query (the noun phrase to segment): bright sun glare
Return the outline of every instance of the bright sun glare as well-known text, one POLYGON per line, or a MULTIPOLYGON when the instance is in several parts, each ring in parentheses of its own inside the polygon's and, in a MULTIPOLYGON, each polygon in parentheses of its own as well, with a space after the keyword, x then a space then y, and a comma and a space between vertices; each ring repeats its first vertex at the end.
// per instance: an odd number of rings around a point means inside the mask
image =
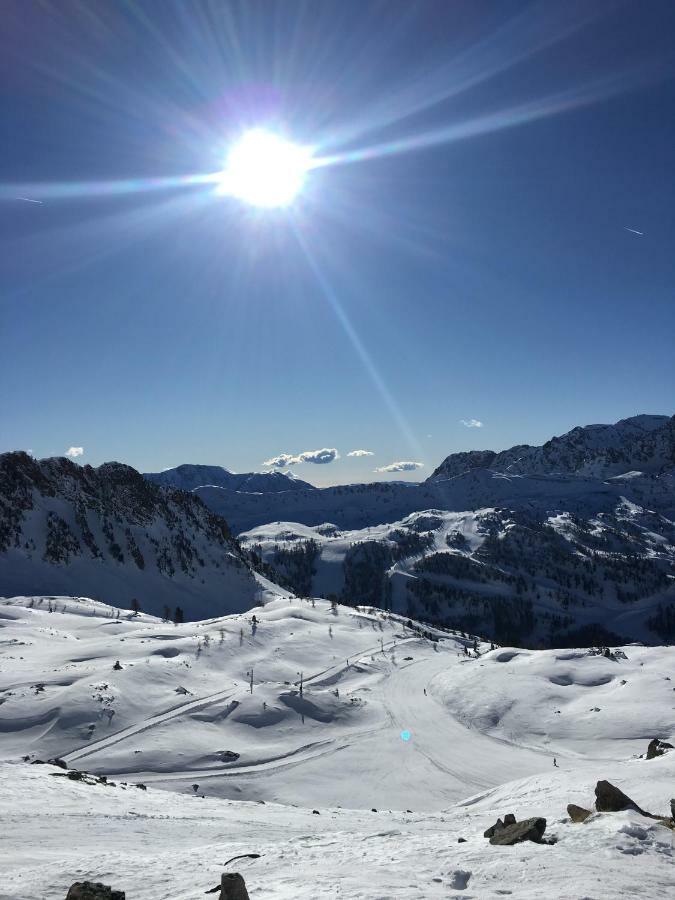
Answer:
POLYGON ((300 192, 311 164, 311 149, 294 144, 271 132, 257 129, 246 132, 230 150, 219 186, 220 192, 233 196, 253 206, 270 208, 288 206, 300 192))

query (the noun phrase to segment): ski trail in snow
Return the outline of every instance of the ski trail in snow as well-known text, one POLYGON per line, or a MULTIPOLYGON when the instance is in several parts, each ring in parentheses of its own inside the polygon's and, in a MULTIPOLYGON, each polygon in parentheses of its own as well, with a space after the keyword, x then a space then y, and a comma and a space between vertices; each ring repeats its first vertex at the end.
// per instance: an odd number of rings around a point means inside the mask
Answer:
POLYGON ((69 762, 78 761, 101 750, 106 749, 122 741, 148 730, 153 727, 179 717, 188 712, 205 708, 221 700, 228 700, 234 693, 230 687, 227 691, 222 691, 205 697, 194 699, 155 716, 149 718, 140 723, 129 726, 93 743, 84 746, 64 755, 69 762))

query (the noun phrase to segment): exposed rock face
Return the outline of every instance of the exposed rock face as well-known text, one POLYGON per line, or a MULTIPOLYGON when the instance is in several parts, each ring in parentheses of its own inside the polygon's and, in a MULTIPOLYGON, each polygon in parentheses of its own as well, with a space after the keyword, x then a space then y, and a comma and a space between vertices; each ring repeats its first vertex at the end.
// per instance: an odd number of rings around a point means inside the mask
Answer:
POLYGON ((648 746, 646 757, 648 760, 665 754, 669 750, 673 749, 673 745, 667 742, 655 738, 651 740, 648 746))
POLYGON ((568 814, 573 822, 578 823, 584 822, 592 813, 591 811, 582 807, 570 803, 567 807, 568 814))
POLYGON ((631 809, 645 815, 650 815, 642 810, 636 803, 618 788, 606 780, 602 780, 597 782, 595 790, 596 802, 596 810, 603 812, 613 812, 631 809))
POLYGON ((98 882, 76 882, 70 888, 65 900, 125 900, 125 891, 115 890, 108 886, 98 882))
POLYGON ((506 825, 502 828, 496 830, 490 838, 490 844, 494 845, 507 846, 526 841, 540 842, 546 829, 546 819, 541 817, 534 817, 510 825, 506 825))

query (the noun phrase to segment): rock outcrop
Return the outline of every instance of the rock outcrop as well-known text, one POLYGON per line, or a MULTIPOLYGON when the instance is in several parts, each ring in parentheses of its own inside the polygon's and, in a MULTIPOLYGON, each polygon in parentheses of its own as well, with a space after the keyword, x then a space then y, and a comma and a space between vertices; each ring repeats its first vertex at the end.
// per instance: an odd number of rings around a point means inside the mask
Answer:
POLYGON ((651 814, 647 813, 643 810, 630 798, 618 788, 606 780, 602 780, 597 782, 595 790, 596 802, 596 809, 600 812, 615 812, 630 809, 652 818, 651 814))
POLYGON ((672 744, 668 743, 657 738, 653 738, 650 742, 648 746, 646 757, 648 760, 664 755, 669 750, 674 749, 672 744))
POLYGON ((514 814, 510 813, 505 815, 503 821, 500 817, 494 825, 489 827, 484 833, 484 837, 489 838, 491 845, 511 845, 527 840, 540 843, 546 828, 546 819, 541 817, 534 817, 517 822, 514 814))

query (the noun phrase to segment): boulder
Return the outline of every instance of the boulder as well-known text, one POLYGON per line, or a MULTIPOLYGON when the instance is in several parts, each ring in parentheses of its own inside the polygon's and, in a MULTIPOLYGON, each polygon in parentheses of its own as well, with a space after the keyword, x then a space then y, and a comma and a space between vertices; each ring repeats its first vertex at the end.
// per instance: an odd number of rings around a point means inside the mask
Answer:
POLYGON ((631 809, 643 814, 645 813, 636 803, 618 788, 606 780, 602 780, 597 782, 595 790, 596 801, 595 805, 597 810, 603 812, 613 812, 631 809))
POLYGON ((498 830, 502 830, 505 826, 501 818, 498 818, 495 824, 484 831, 483 836, 486 838, 491 838, 498 830))
POLYGON ((516 819, 515 815, 510 813, 505 815, 504 818, 503 822, 505 826, 516 824, 516 819))
POLYGON ((670 802, 671 818, 674 822, 675 820, 675 799, 671 799, 670 802))
POLYGON ((86 882, 76 882, 70 888, 65 900, 125 900, 125 891, 114 890, 110 887, 101 883, 85 881, 86 882))
POLYGON ((496 830, 490 838, 490 844, 494 845, 507 846, 526 841, 541 842, 546 826, 546 819, 541 817, 533 817, 496 830))
POLYGON ((52 765, 57 766, 63 769, 69 769, 66 763, 63 759, 59 758, 49 758, 48 763, 52 765))
POLYGON ((244 879, 239 873, 223 873, 221 877, 221 891, 219 900, 250 900, 246 887, 244 879))
POLYGON ((593 813, 589 810, 581 807, 574 804, 569 804, 567 807, 567 811, 573 823, 582 823, 593 813))
POLYGON ((673 749, 673 745, 667 742, 655 738, 650 741, 648 747, 646 757, 648 760, 665 754, 668 750, 673 749))

